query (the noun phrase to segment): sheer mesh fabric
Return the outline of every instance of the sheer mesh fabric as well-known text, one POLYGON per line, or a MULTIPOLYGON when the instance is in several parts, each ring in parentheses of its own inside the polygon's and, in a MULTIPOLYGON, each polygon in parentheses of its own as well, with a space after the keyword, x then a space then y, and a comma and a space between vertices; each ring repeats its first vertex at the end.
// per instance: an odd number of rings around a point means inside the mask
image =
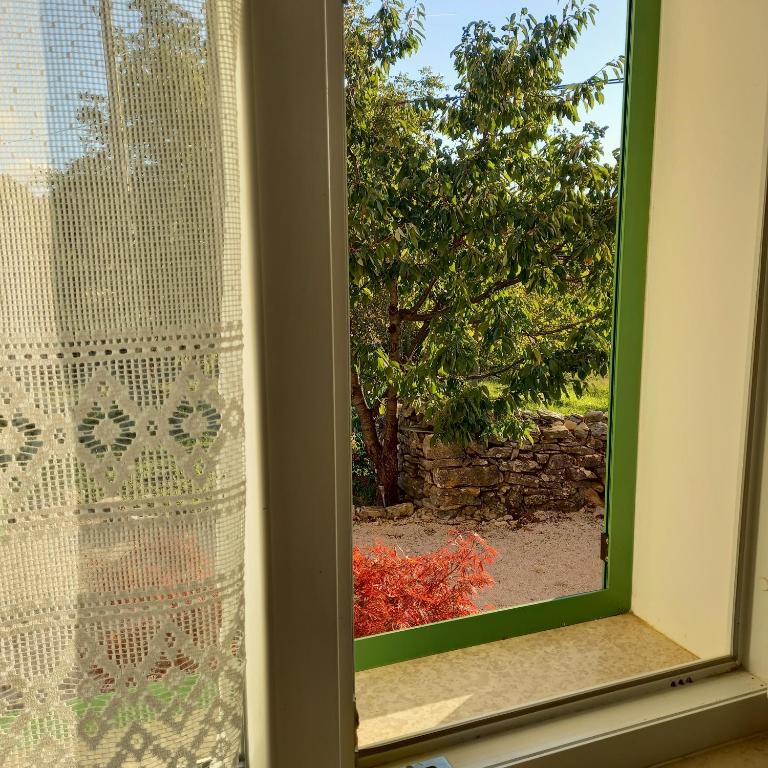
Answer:
POLYGON ((236 0, 0 0, 0 766, 79 768, 233 766, 238 758, 242 717, 244 469, 242 427, 239 205, 234 69, 239 8, 236 0))

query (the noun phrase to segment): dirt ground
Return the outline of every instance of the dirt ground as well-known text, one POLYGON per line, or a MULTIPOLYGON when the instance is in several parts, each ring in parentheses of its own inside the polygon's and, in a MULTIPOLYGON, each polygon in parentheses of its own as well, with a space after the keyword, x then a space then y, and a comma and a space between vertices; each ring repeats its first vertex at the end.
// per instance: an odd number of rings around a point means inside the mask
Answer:
POLYGON ((456 525, 420 520, 355 522, 353 529, 354 544, 363 547, 382 542, 407 554, 418 554, 436 549, 446 543, 452 526, 462 530, 475 530, 499 552, 495 563, 488 568, 497 585, 478 593, 476 603, 480 606, 490 605, 501 608, 583 592, 602 588, 603 564, 599 557, 601 520, 591 512, 585 511, 569 515, 539 513, 536 521, 514 528, 505 523, 464 523, 456 525))

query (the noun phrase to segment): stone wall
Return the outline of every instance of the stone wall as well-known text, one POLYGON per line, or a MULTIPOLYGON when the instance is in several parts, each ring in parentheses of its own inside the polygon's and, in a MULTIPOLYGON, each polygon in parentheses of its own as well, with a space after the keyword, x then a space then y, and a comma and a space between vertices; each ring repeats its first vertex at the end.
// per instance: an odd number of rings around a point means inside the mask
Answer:
POLYGON ((415 508, 444 518, 506 519, 523 520, 538 511, 575 511, 584 507, 603 507, 606 446, 608 428, 607 414, 597 411, 588 412, 584 417, 542 411, 527 414, 535 426, 532 443, 505 442, 471 446, 464 449, 434 440, 431 429, 412 419, 401 418, 400 441, 400 488, 415 508))

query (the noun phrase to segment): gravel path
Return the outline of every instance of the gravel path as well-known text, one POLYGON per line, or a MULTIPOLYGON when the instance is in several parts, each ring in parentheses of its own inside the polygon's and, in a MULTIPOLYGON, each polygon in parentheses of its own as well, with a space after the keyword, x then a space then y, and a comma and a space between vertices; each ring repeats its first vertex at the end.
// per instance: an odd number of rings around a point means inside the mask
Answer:
POLYGON ((356 545, 363 547, 382 542, 407 554, 418 554, 439 548, 448 540, 450 529, 475 530, 498 551, 497 560, 488 568, 497 585, 478 593, 477 605, 492 604, 496 609, 598 589, 602 588, 603 564, 599 557, 599 544, 602 521, 587 511, 568 515, 539 513, 537 520, 514 529, 505 523, 464 523, 453 525, 430 521, 375 521, 354 523, 353 538, 356 545))

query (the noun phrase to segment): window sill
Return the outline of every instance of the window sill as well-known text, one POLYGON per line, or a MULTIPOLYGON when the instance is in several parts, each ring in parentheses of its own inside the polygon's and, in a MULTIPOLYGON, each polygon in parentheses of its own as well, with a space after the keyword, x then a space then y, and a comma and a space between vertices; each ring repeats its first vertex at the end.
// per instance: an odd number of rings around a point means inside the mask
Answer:
POLYGON ((492 732, 467 734, 464 741, 446 746, 436 742, 419 755, 405 749, 385 754, 360 755, 358 768, 402 768, 411 762, 444 756, 453 768, 508 768, 523 766, 539 768, 573 768, 586 765, 621 765, 625 768, 645 768, 700 751, 731 740, 748 737, 765 731, 768 726, 768 700, 765 683, 745 671, 738 670, 695 681, 693 685, 664 689, 563 714, 543 721, 524 723, 507 723, 506 729, 492 732))
POLYGON ((359 747, 367 748, 513 710, 587 690, 670 669, 697 661, 695 656, 631 614, 625 614, 486 644, 360 672, 356 676, 357 704, 361 719, 358 735, 359 747))

